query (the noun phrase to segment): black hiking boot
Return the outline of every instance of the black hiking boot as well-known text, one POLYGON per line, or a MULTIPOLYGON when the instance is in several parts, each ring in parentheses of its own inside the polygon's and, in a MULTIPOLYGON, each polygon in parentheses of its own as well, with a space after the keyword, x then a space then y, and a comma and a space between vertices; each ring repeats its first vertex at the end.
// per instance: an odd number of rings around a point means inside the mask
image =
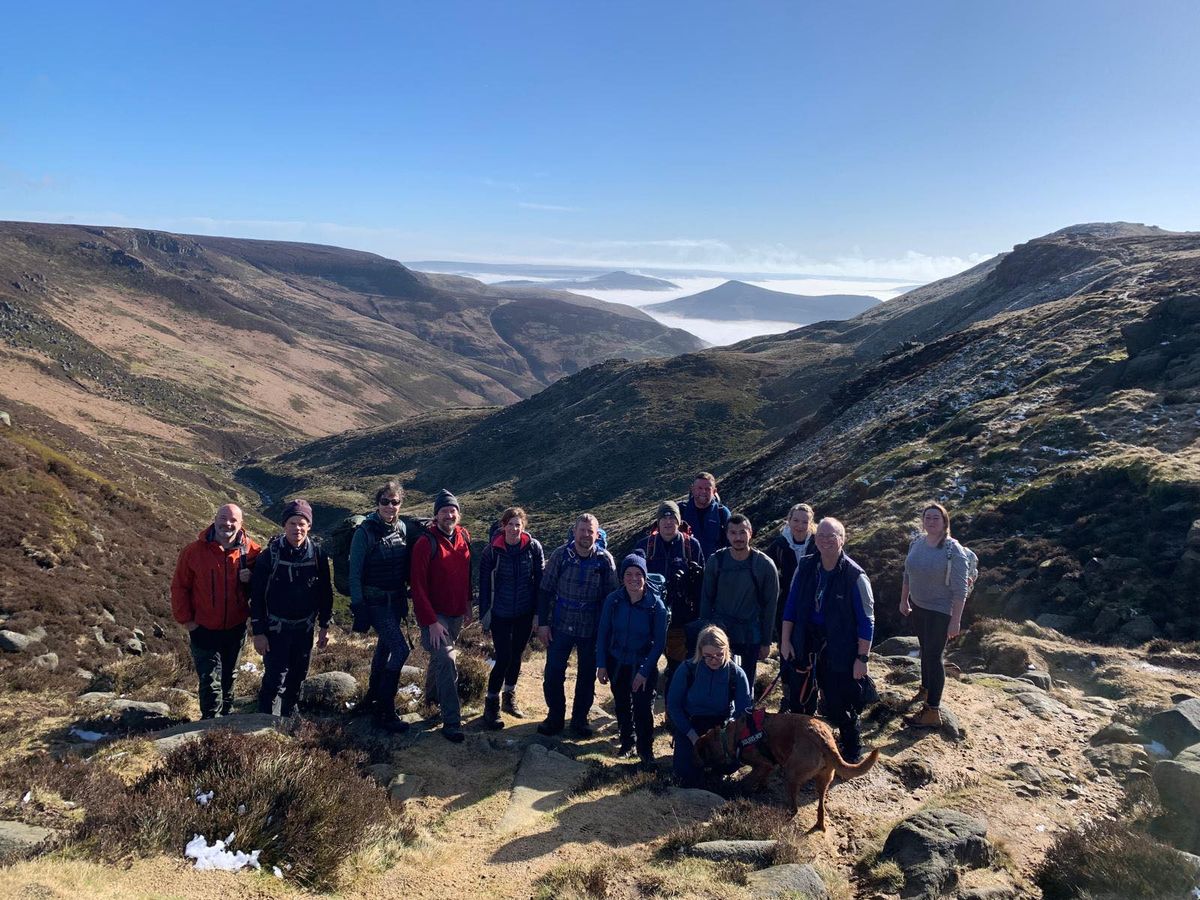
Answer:
POLYGON ((453 726, 444 724, 440 731, 442 737, 453 743, 459 744, 464 742, 465 738, 465 734, 460 726, 453 726))
POLYGON ((500 717, 500 699, 496 696, 487 696, 485 699, 485 705, 482 718, 484 727, 491 730, 499 730, 504 728, 504 724, 500 717))
POLYGON ((537 732, 542 735, 547 736, 554 736, 559 734, 563 731, 564 725, 563 721, 548 718, 537 726, 537 732))
POLYGON ((515 696, 515 691, 503 691, 501 694, 501 707, 504 713, 518 719, 524 719, 526 716, 517 703, 515 696))
POLYGON ((593 729, 588 725, 586 721, 578 722, 572 721, 570 727, 571 732, 574 736, 582 739, 586 739, 592 737, 594 733, 593 729))
POLYGON ((395 706, 396 695, 401 673, 397 672, 385 672, 381 677, 374 703, 373 718, 374 726, 390 734, 399 734, 407 732, 410 726, 397 716, 395 706))

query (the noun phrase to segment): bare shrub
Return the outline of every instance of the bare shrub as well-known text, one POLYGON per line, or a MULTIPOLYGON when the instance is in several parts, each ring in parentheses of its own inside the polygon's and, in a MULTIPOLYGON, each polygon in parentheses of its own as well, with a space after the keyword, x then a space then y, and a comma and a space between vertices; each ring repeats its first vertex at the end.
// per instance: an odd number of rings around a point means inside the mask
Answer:
POLYGON ((551 869, 534 881, 535 892, 533 896, 538 900, 579 900, 606 897, 616 864, 616 860, 611 857, 591 864, 569 863, 561 864, 551 869))
POLYGON ((163 852, 178 854, 195 833, 213 840, 234 833, 234 849, 260 850, 263 865, 278 865, 304 887, 326 887, 337 883, 340 863, 366 845, 394 837, 399 821, 381 787, 362 777, 345 753, 314 752, 314 746, 269 736, 242 735, 217 730, 171 752, 161 765, 127 789, 93 799, 74 838, 83 848, 105 860, 163 852), (204 806, 196 801, 197 793, 213 791, 213 799, 204 806))

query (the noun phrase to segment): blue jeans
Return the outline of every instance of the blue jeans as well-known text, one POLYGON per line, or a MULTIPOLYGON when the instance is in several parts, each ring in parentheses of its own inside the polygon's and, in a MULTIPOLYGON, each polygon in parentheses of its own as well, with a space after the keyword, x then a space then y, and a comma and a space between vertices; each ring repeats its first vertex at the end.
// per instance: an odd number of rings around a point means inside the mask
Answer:
POLYGON ((548 709, 547 721, 561 723, 565 718, 565 681, 568 662, 572 650, 576 650, 578 671, 573 699, 571 720, 573 724, 585 725, 595 697, 596 653, 596 636, 579 637, 552 630, 552 637, 547 652, 543 683, 544 698, 548 709))

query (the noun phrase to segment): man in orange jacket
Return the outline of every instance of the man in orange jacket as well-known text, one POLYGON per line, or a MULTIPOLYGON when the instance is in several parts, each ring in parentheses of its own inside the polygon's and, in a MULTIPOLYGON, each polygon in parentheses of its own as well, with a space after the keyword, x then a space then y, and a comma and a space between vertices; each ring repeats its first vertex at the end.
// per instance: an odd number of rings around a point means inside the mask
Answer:
POLYGON ((238 505, 226 504, 217 511, 213 523, 180 553, 171 586, 173 616, 189 633, 191 653, 199 678, 199 699, 202 719, 227 715, 231 712, 238 661, 245 639, 249 609, 246 584, 250 578, 249 566, 262 549, 244 533, 243 514, 238 505))

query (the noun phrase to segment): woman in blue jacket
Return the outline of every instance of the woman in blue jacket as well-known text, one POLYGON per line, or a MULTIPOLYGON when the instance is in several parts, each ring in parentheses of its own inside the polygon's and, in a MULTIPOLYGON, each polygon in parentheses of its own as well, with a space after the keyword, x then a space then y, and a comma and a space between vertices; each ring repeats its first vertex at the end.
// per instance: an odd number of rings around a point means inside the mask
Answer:
POLYGON ((684 787, 695 787, 703 781, 703 771, 697 763, 693 749, 700 736, 713 727, 722 725, 732 717, 749 712, 753 706, 748 679, 744 671, 733 662, 728 636, 718 626, 708 626, 699 633, 695 657, 678 668, 669 687, 667 698, 667 707, 674 734, 674 770, 684 787))
POLYGON ((658 663, 665 646, 668 614, 660 593, 647 590, 648 571, 645 558, 639 551, 624 557, 620 569, 622 586, 608 595, 603 604, 597 633, 596 654, 601 664, 596 671, 600 684, 611 683, 619 729, 620 741, 618 756, 628 758, 635 747, 643 770, 653 771, 653 705, 658 663))
POLYGON ((521 667, 523 653, 531 635, 539 587, 544 567, 543 546, 526 531, 527 519, 525 511, 519 507, 510 507, 501 514, 501 527, 481 555, 479 586, 479 616, 484 632, 490 632, 494 647, 495 664, 490 672, 483 719, 484 726, 493 730, 503 728, 500 709, 517 719, 526 717, 516 702, 515 690, 521 667))

